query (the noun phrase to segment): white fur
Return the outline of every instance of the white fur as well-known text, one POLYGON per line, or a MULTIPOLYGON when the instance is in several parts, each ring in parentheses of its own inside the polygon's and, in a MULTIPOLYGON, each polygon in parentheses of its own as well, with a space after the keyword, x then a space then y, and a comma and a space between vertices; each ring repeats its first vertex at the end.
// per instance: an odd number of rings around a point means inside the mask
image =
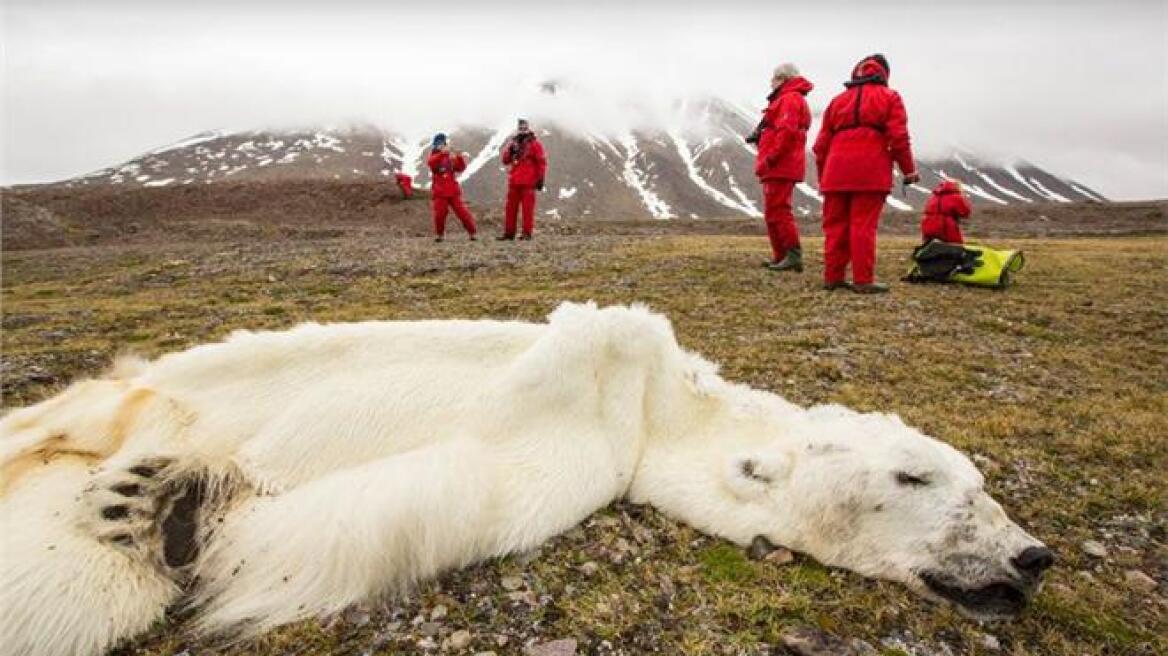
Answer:
POLYGON ((933 568, 972 585, 1011 574, 1009 557, 1036 542, 1008 520, 981 488, 981 476, 962 455, 883 414, 861 415, 835 405, 804 410, 773 395, 725 382, 712 365, 678 347, 668 320, 643 308, 564 304, 543 324, 488 321, 375 322, 329 325, 305 324, 285 332, 237 332, 224 342, 121 367, 114 379, 80 382, 53 399, 9 414, 0 424, 0 529, 6 537, 0 571, 0 639, 13 654, 97 654, 142 631, 180 599, 198 609, 194 625, 205 633, 253 634, 302 618, 327 614, 450 568, 534 547, 619 497, 650 504, 701 529, 744 545, 758 534, 832 564, 924 589, 916 573, 933 568), (204 507, 195 589, 182 592, 175 572, 161 563, 157 523, 165 510, 152 496, 191 476, 215 483, 218 494, 204 507), (151 495, 129 500, 134 513, 125 520, 104 520, 100 510, 120 501, 112 485, 132 480, 145 484, 151 495), (905 490, 894 479, 904 469, 933 478, 929 491, 905 490), (140 462, 168 464, 156 478, 134 477, 131 468, 140 462), (110 541, 129 530, 132 547, 110 541))

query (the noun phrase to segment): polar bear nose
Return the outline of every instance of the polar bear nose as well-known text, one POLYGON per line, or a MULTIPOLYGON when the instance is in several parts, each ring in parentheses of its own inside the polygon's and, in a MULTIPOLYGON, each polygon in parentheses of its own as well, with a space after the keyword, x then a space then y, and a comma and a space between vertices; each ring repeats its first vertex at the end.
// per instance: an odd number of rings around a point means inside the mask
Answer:
POLYGON ((1054 553, 1049 549, 1041 546, 1031 546, 1024 550, 1012 560, 1013 564, 1021 571, 1035 577, 1039 576, 1053 565, 1055 561, 1054 553))

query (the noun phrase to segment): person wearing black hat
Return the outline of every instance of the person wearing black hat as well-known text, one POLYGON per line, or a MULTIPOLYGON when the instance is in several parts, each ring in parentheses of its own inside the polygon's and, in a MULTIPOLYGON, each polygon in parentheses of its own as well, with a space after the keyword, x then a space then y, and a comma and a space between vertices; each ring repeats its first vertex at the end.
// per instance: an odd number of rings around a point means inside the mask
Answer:
POLYGON ((513 240, 516 235, 518 213, 521 206, 523 218, 521 239, 530 240, 533 234, 535 209, 535 192, 543 190, 547 164, 545 153, 541 143, 532 131, 527 119, 518 119, 517 132, 509 138, 502 150, 502 164, 509 168, 504 231, 499 240, 513 240))
POLYGON ((452 209, 468 234, 470 240, 475 241, 477 230, 474 218, 462 200, 460 185, 456 176, 465 169, 469 158, 466 152, 451 152, 447 136, 443 133, 438 133, 433 137, 431 149, 427 162, 431 175, 432 215, 437 242, 443 242, 448 209, 452 209))
POLYGON ((884 293, 889 286, 875 281, 876 234, 880 215, 893 183, 893 163, 899 167, 905 184, 919 181, 907 127, 907 112, 899 94, 888 87, 890 64, 881 53, 864 58, 855 66, 843 92, 835 97, 824 112, 821 128, 813 148, 819 179, 819 189, 823 196, 823 228, 825 236, 824 289, 850 288, 859 293, 884 293), (853 283, 846 282, 846 272, 851 263, 853 283))

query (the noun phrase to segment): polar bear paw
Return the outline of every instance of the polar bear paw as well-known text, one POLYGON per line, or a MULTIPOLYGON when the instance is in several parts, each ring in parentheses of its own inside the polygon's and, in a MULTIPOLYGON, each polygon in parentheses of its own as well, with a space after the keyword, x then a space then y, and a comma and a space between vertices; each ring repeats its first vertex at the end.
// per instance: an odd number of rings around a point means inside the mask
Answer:
POLYGON ((165 474, 173 462, 166 458, 149 458, 137 461, 128 467, 109 470, 98 474, 84 493, 85 508, 83 522, 99 541, 134 558, 161 562, 164 542, 162 524, 173 503, 177 491, 165 474))

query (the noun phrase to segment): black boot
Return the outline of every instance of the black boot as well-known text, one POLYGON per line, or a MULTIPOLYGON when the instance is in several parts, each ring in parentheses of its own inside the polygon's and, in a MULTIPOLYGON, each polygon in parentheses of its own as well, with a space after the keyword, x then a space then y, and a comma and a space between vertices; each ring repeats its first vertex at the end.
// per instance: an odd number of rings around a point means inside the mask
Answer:
POLYGON ((876 282, 864 284, 856 284, 852 286, 853 292, 865 294, 874 294, 887 293, 891 290, 888 284, 876 282))
POLYGON ((803 272, 803 266, 801 252, 801 248, 796 247, 788 250, 784 258, 780 261, 768 264, 767 268, 773 271, 784 271, 791 270, 797 272, 803 272))

